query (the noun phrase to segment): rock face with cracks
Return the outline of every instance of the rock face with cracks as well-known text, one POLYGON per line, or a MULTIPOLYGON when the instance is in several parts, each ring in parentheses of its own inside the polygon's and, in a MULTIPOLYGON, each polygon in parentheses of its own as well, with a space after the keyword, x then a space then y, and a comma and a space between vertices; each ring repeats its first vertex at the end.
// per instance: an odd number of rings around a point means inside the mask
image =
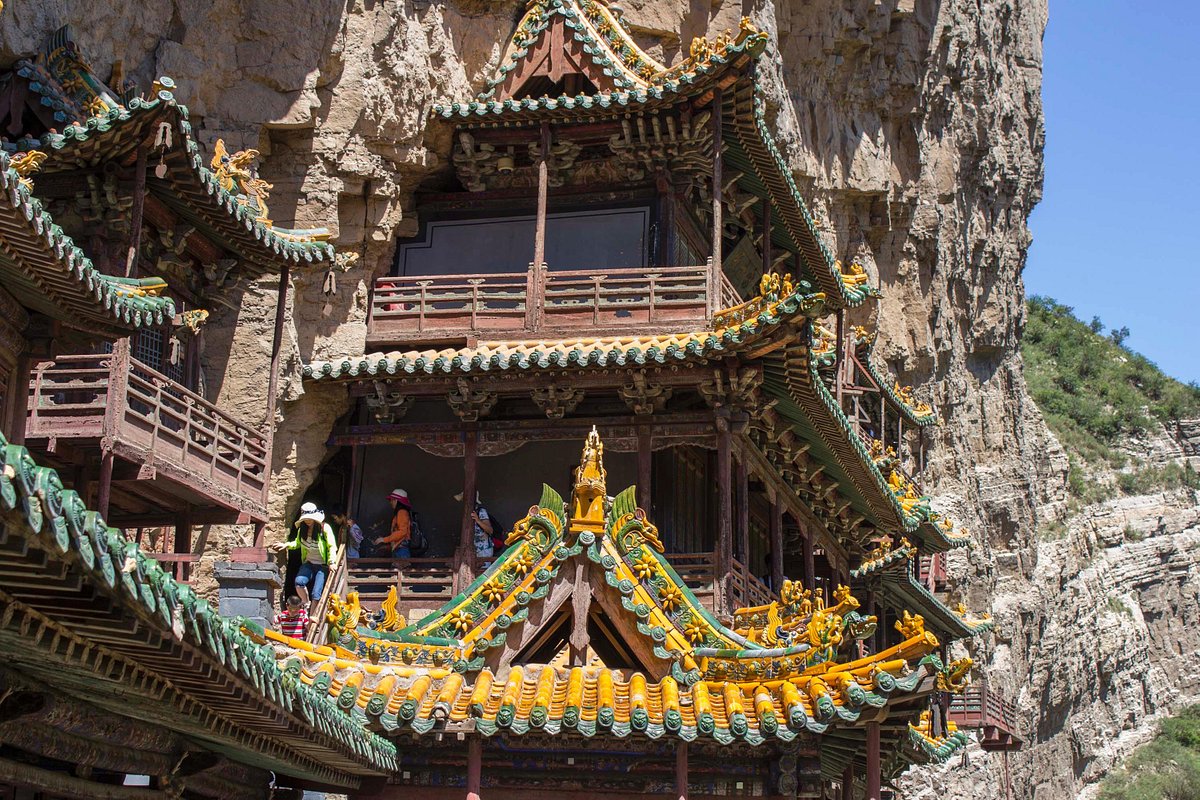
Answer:
MULTIPOLYGON (((995 610, 999 633, 972 646, 994 681, 1020 702, 1029 750, 1009 758, 1014 797, 1067 798, 1108 762, 1117 740, 1162 706, 1145 699, 1194 686, 1196 669, 1175 645, 1198 606, 1173 577, 1192 574, 1195 551, 1187 497, 1160 500, 1183 515, 1139 541, 1107 546, 1072 528, 1065 541, 1039 543, 1036 531, 1064 518, 1066 460, 1025 391, 1017 345, 1024 317, 1021 272, 1030 236, 1025 220, 1039 198, 1042 177, 1041 40, 1047 12, 1045 0, 625 0, 622 8, 645 49, 671 63, 694 37, 735 27, 743 14, 772 35, 764 69, 771 125, 838 258, 864 264, 885 295, 872 314, 882 333, 876 355, 941 412, 925 481, 940 506, 962 518, 975 533, 975 546, 951 562, 970 606, 995 610)), ((431 103, 473 96, 494 68, 525 2, 465 0, 174 0, 155 4, 57 0, 45 3, 9 3, 0 19, 0 56, 8 62, 37 50, 52 31, 65 23, 102 76, 116 62, 144 88, 160 73, 175 78, 202 142, 260 149, 262 176, 274 184, 271 213, 280 226, 329 226, 338 247, 361 257, 326 296, 324 265, 296 268, 287 317, 268 541, 279 538, 325 456, 329 430, 350 405, 343 390, 300 383, 301 363, 364 352, 367 285, 391 263, 397 238, 417 231, 412 191, 424 177, 448 167, 450 136, 428 123, 431 103)), ((252 421, 262 418, 277 283, 268 278, 238 286, 229 306, 216 309, 204 333, 205 389, 222 405, 252 421)), ((916 771, 904 780, 915 792, 1000 786, 1001 761, 978 753, 971 766, 916 771)), ((196 578, 201 590, 212 591, 211 564, 251 537, 245 529, 215 527, 200 534, 206 555, 196 578)))

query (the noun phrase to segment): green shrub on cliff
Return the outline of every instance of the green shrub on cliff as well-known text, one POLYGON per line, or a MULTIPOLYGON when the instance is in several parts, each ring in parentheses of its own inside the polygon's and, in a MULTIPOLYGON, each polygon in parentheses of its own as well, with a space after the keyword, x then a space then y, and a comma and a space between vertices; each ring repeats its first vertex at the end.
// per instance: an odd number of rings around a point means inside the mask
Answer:
POLYGON ((1099 800, 1200 800, 1200 706, 1191 706, 1178 715, 1163 722, 1155 739, 1135 752, 1122 767, 1116 770, 1104 781, 1099 800))
MULTIPOLYGON (((1125 327, 1104 335, 1104 324, 1095 317, 1089 325, 1073 315, 1073 309, 1049 298, 1036 296, 1028 300, 1028 315, 1022 347, 1030 393, 1072 459, 1071 491, 1086 500, 1099 499, 1087 496, 1088 487, 1081 470, 1082 463, 1123 467, 1126 460, 1115 447, 1125 437, 1140 435, 1167 421, 1200 417, 1200 385, 1181 383, 1163 374, 1152 361, 1128 349, 1124 343, 1130 332, 1125 327)), ((1147 484, 1168 487, 1194 484, 1196 476, 1162 472, 1161 476, 1143 470, 1124 480, 1121 488, 1126 492, 1148 488, 1147 484)))

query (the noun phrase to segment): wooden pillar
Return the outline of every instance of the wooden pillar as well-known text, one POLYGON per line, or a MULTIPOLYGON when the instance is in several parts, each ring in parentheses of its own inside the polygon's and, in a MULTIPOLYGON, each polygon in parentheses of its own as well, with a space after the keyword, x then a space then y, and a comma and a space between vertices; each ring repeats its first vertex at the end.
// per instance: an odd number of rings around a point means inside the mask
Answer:
POLYGON ((137 264, 142 227, 146 177, 147 159, 146 146, 138 146, 136 157, 133 196, 130 221, 131 227, 129 244, 125 268, 125 277, 137 277, 137 264))
POLYGON ((546 223, 548 196, 548 161, 551 143, 551 134, 548 122, 543 122, 540 131, 540 150, 537 167, 538 181, 537 209, 533 263, 536 269, 540 271, 545 261, 545 245, 546 223))
POLYGON ((717 534, 715 590, 718 596, 718 608, 724 611, 729 600, 728 581, 732 567, 733 547, 732 514, 732 462, 730 420, 726 417, 719 414, 716 418, 717 438, 717 534))
POLYGON ((14 369, 10 379, 9 389, 4 411, 4 432, 10 444, 24 444, 29 412, 30 383, 34 358, 27 350, 17 357, 14 369))
POLYGON ((475 423, 470 423, 463 433, 464 449, 464 467, 463 504, 461 522, 460 541, 458 549, 458 581, 454 591, 459 592, 469 586, 474 577, 474 521, 472 516, 477 489, 478 451, 478 431, 475 423))
POLYGON ((881 800, 881 764, 880 741, 880 723, 876 721, 867 723, 866 732, 867 753, 866 758, 866 783, 867 787, 866 800, 881 800))
POLYGON ((843 772, 841 783, 841 800, 852 800, 853 770, 853 763, 847 765, 843 772))
POLYGON ((721 279, 723 274, 722 259, 723 224, 723 176, 722 172, 723 160, 723 128, 722 115, 723 111, 722 90, 718 87, 714 90, 713 109, 711 118, 713 141, 712 188, 712 233, 708 305, 709 317, 720 308, 721 279))
POLYGON ((749 478, 747 466, 742 459, 738 459, 736 467, 736 511, 738 542, 738 556, 749 573, 754 575, 755 565, 751 564, 750 541, 749 478))
MULTIPOLYGON (((176 554, 186 554, 191 553, 192 549, 191 535, 192 525, 190 508, 185 508, 176 518, 175 523, 173 549, 176 554)), ((190 580, 191 564, 176 562, 174 571, 175 579, 183 581, 190 580)))
POLYGON ((652 516, 652 496, 653 431, 649 420, 641 420, 638 425, 637 480, 637 502, 640 507, 652 516))
POLYGON ((837 362, 835 369, 835 395, 839 406, 842 410, 843 387, 847 380, 848 362, 847 356, 849 349, 845 338, 844 325, 845 310, 838 310, 836 321, 836 336, 835 355, 837 362))
POLYGON ((468 750, 466 784, 466 800, 481 800, 482 747, 482 736, 475 735, 468 738, 468 750))
POLYGON ((661 267, 680 266, 674 263, 677 237, 676 222, 676 204, 675 189, 671 174, 663 168, 658 173, 656 179, 656 187, 659 197, 656 245, 656 264, 661 267))
POLYGON ((771 566, 772 589, 778 594, 784 581, 783 524, 784 508, 782 498, 776 497, 771 508, 770 528, 771 566))
POLYGON ((675 784, 676 788, 675 793, 677 800, 687 800, 688 796, 688 745, 686 741, 679 741, 676 750, 675 784))
POLYGON ((107 522, 111 497, 111 489, 114 461, 114 455, 111 449, 105 449, 102 454, 98 489, 97 510, 101 517, 107 522))

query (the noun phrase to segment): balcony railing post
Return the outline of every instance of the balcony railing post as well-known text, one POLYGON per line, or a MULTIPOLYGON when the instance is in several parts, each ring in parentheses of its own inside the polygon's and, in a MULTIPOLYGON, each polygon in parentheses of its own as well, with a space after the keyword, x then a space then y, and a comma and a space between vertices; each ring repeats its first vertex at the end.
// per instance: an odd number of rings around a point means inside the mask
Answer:
POLYGON ((420 288, 418 318, 418 331, 423 332, 425 328, 426 316, 428 308, 428 288, 433 282, 426 280, 417 282, 420 288))
POLYGON ((467 280, 470 286, 471 296, 471 331, 478 331, 479 293, 479 287, 483 280, 482 278, 475 278, 467 280))
POLYGON ((593 324, 598 326, 600 322, 601 292, 601 283, 605 276, 598 275, 591 276, 593 283, 593 324))
POLYGON ((525 330, 533 332, 539 329, 538 312, 538 297, 541 293, 542 285, 539 274, 541 270, 536 262, 530 262, 527 273, 525 305, 525 330))

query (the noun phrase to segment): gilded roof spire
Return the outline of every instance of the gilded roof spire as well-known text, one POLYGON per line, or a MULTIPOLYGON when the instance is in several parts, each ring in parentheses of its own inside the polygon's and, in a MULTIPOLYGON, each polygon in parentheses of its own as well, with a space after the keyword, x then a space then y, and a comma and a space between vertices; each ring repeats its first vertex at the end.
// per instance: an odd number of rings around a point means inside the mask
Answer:
POLYGON ((595 532, 603 531, 605 524, 606 472, 603 462, 603 444, 600 439, 597 429, 593 426, 587 437, 581 456, 580 464, 575 473, 575 485, 573 489, 571 528, 574 532, 589 530, 595 532))

